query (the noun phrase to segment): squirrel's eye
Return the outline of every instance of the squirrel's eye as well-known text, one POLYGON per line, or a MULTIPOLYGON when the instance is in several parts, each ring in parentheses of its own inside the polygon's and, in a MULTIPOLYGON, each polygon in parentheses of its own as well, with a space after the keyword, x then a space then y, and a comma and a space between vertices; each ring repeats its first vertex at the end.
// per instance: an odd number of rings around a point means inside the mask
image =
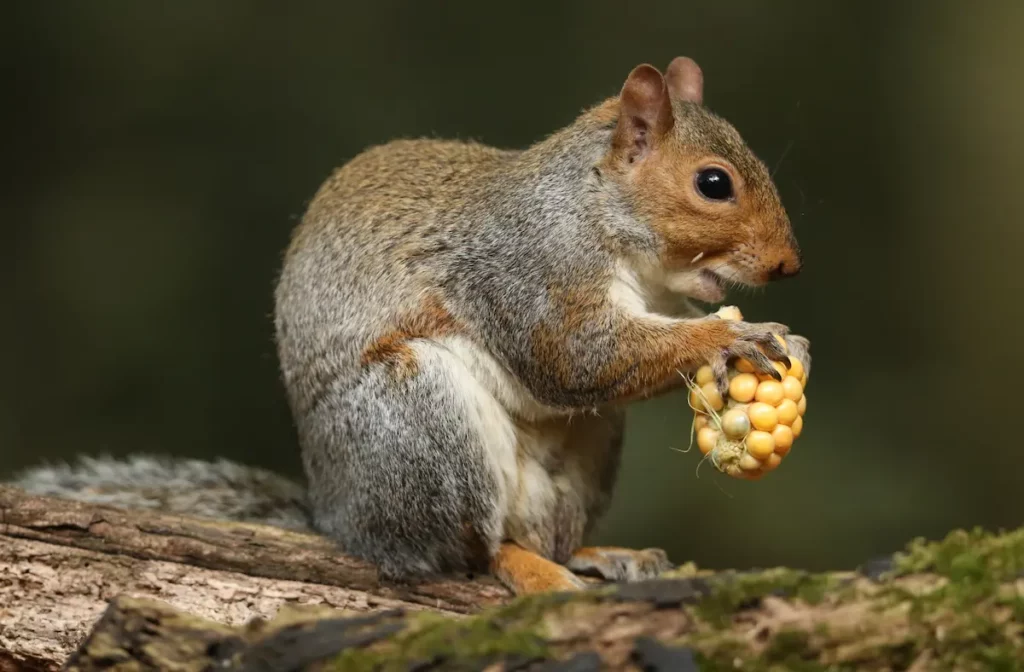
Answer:
POLYGON ((698 191, 706 198, 710 200, 721 201, 730 199, 733 195, 733 189, 730 177, 725 171, 719 168, 708 168, 698 172, 696 176, 696 186, 698 191))

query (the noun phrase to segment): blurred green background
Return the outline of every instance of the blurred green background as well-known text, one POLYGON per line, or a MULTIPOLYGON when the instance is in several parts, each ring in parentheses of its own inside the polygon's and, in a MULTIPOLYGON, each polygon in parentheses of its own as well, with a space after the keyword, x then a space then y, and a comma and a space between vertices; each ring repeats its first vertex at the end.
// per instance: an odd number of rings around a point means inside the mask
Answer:
POLYGON ((519 148, 570 122, 581 109, 617 92, 631 68, 644 61, 663 69, 676 54, 692 55, 704 68, 707 104, 731 120, 775 173, 807 259, 800 278, 730 298, 751 319, 780 320, 811 339, 814 358, 806 429, 783 468, 758 483, 732 481, 699 464, 697 448, 685 455, 690 415, 681 394, 645 402, 633 410, 621 481, 597 542, 666 548, 674 558, 722 568, 787 564, 811 568, 850 567, 919 535, 936 538, 955 526, 1022 524, 1024 479, 1015 429, 1023 403, 1015 384, 1024 378, 1020 257, 1024 250, 1020 157, 1024 156, 1024 2, 975 2, 624 2, 575 0, 561 3, 399 2, 352 3, 176 2, 19 3, 7 11, 2 46, 7 86, 1 275, 6 299, 0 349, 6 355, 0 404, 0 478, 33 463, 85 454, 146 452, 229 458, 301 474, 295 440, 277 373, 270 318, 273 282, 292 226, 327 173, 366 146, 400 136, 450 136, 519 148))

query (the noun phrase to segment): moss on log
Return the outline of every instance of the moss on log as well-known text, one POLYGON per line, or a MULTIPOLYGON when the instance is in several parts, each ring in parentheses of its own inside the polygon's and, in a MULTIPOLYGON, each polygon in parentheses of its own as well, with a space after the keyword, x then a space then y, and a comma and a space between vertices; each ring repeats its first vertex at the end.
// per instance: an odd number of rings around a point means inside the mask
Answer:
POLYGON ((1010 532, 956 531, 940 542, 913 541, 902 553, 852 572, 819 574, 787 569, 740 572, 707 572, 688 565, 655 581, 601 587, 579 593, 548 594, 518 599, 464 618, 401 609, 356 615, 326 608, 282 610, 274 619, 233 628, 181 613, 157 601, 116 598, 68 663, 71 670, 123 669, 356 670, 735 670, 771 671, 864 670, 1024 670, 1024 528, 1010 532))

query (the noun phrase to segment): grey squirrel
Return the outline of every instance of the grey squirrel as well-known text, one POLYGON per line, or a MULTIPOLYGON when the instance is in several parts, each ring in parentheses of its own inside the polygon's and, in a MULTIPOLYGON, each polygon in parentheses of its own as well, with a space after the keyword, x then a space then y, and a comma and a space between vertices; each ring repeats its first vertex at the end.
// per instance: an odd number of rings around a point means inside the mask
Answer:
POLYGON ((702 312, 689 300, 719 302, 727 284, 755 286, 798 273, 801 255, 771 175, 732 126, 703 106, 703 73, 693 60, 679 56, 662 73, 648 63, 632 69, 619 94, 581 113, 571 124, 523 150, 503 150, 468 141, 400 140, 368 149, 335 171, 318 190, 290 239, 276 287, 274 320, 278 355, 308 482, 308 491, 273 473, 229 463, 147 458, 83 460, 74 466, 31 468, 13 483, 34 493, 313 529, 335 540, 341 550, 375 563, 384 579, 409 580, 443 571, 490 572, 516 593, 580 589, 582 573, 619 581, 649 578, 672 566, 662 550, 583 546, 587 534, 609 505, 619 466, 626 403, 680 387, 684 375, 709 362, 724 393, 729 358, 745 357, 761 372, 779 377, 771 360, 788 361, 773 332, 809 367, 808 341, 776 323, 730 322, 702 312))

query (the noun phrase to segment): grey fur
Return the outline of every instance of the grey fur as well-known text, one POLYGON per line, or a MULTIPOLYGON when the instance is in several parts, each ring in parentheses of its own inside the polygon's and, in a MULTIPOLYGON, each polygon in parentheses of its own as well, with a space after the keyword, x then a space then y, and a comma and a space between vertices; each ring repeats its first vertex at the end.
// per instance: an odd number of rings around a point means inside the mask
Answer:
POLYGON ((308 530, 311 526, 304 487, 275 473, 262 469, 221 460, 211 462, 179 458, 173 459, 144 455, 135 455, 122 460, 104 456, 97 458, 82 456, 72 462, 36 466, 15 475, 10 484, 34 494, 127 508, 159 510, 207 517, 268 524, 289 529, 308 530))
POLYGON ((481 440, 459 419, 464 413, 442 369, 430 368, 415 376, 396 383, 381 369, 370 371, 343 393, 329 396, 299 424, 313 505, 319 530, 341 541, 347 551, 372 561, 386 578, 432 573, 440 568, 487 571, 487 559, 502 531, 502 514, 491 495, 497 485, 485 466, 481 440), (480 552, 473 558, 465 549, 475 542, 480 552))

